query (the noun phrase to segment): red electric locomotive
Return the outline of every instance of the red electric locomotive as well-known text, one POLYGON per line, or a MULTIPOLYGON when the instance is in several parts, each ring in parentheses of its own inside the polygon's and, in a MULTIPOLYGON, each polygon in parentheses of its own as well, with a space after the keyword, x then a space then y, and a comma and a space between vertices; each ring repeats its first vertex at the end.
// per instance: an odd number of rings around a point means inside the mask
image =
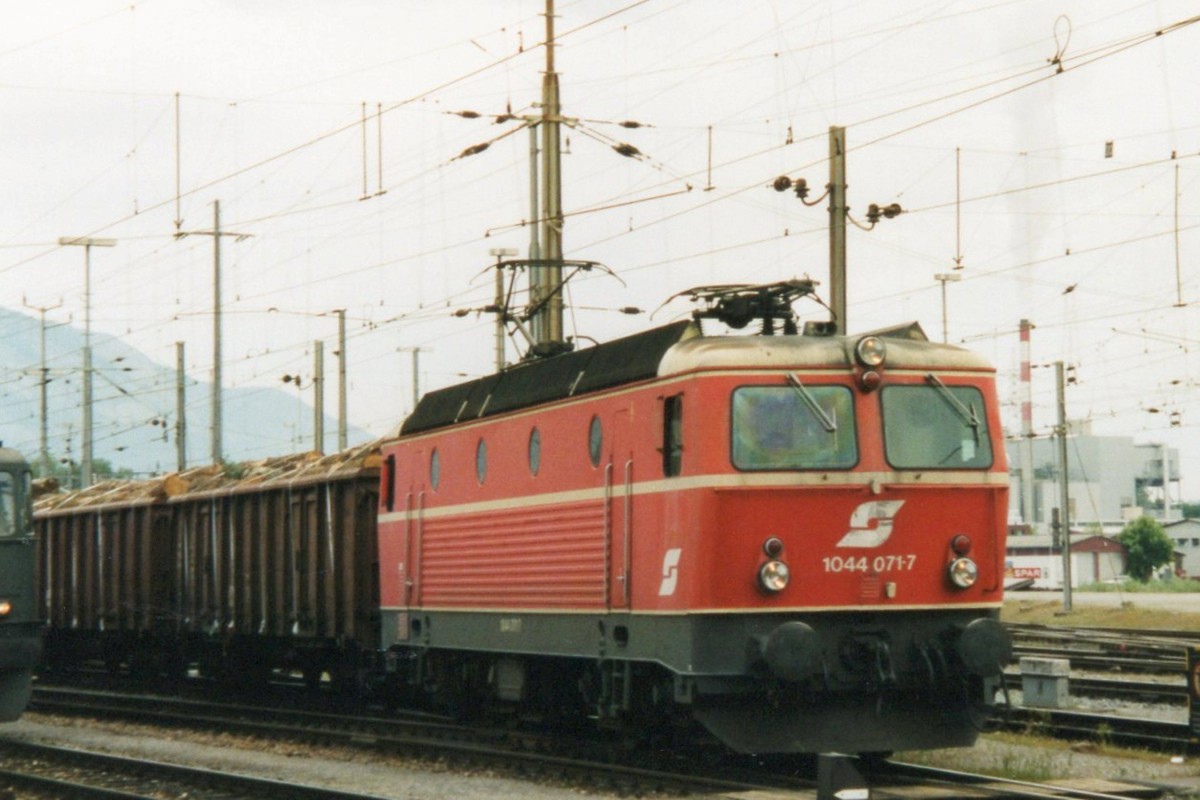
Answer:
POLYGON ((877 752, 971 744, 987 715, 1012 648, 1000 623, 1008 479, 992 367, 964 349, 930 342, 915 328, 852 337, 797 330, 790 304, 813 289, 807 280, 766 286, 711 287, 691 292, 704 306, 694 318, 597 346, 520 365, 494 375, 427 394, 383 452, 378 533, 383 644, 395 684, 455 704, 514 703, 544 711, 647 723, 694 718, 735 750, 750 752, 877 752), (709 318, 739 329, 758 318, 766 335, 702 335, 709 318))

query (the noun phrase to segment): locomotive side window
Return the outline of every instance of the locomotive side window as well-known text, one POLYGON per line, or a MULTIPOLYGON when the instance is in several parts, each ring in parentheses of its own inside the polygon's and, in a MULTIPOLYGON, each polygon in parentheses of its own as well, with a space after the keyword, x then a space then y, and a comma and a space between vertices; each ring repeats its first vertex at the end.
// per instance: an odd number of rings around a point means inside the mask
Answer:
POLYGON ((476 457, 476 471, 478 482, 484 484, 487 472, 487 448, 485 440, 481 439, 477 442, 476 457))
POLYGON ((593 467, 598 467, 601 460, 603 439, 602 426, 599 416, 593 416, 590 422, 588 440, 589 455, 591 463, 593 467))
POLYGON ((430 481, 431 485, 435 490, 439 487, 440 479, 440 457, 438 449, 433 448, 430 458, 430 481))
POLYGON ((538 474, 540 467, 540 432, 535 426, 531 431, 529 439, 529 447, 528 452, 529 466, 531 474, 535 476, 538 474))
POLYGON ((682 394, 664 398, 663 415, 663 441, 662 445, 663 467, 663 475, 669 477, 679 475, 681 471, 683 446, 682 441, 682 394))
POLYGON ((23 480, 22 485, 23 492, 19 501, 22 518, 21 523, 21 528, 25 536, 32 536, 34 532, 33 527, 33 507, 32 500, 33 496, 32 483, 32 475, 28 470, 22 473, 23 480))
POLYGON ((797 381, 791 386, 746 386, 735 389, 732 399, 732 460, 735 467, 744 470, 803 469, 841 469, 853 467, 858 459, 853 400, 850 389, 840 386, 806 386, 797 381))
POLYGON ((17 523, 17 510, 14 479, 11 473, 5 472, 0 472, 0 537, 8 538, 18 533, 19 529, 17 523))
POLYGON ((396 459, 394 453, 387 456, 384 462, 383 481, 384 479, 384 504, 387 511, 393 511, 395 503, 396 459))
POLYGON ((993 459, 982 394, 977 388, 969 386, 947 386, 930 374, 925 385, 888 386, 883 388, 881 395, 886 456, 890 465, 899 469, 983 469, 991 466, 993 459))

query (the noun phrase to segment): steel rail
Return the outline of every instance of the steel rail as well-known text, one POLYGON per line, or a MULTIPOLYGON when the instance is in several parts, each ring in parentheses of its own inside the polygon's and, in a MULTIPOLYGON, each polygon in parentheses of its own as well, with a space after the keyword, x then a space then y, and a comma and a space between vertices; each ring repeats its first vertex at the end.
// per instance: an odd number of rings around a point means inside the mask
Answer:
MULTIPOLYGON (((244 798, 275 798, 286 797, 292 800, 382 800, 378 796, 294 783, 145 759, 115 755, 87 750, 6 739, 0 739, 0 752, 21 759, 23 763, 49 768, 60 768, 64 765, 96 773, 96 781, 105 780, 109 787, 57 778, 62 796, 75 797, 120 798, 124 799, 161 797, 162 787, 156 787, 154 794, 143 794, 110 785, 116 781, 128 785, 136 781, 168 781, 188 788, 188 797, 203 797, 205 791, 244 798)), ((17 779, 44 782, 45 777, 27 772, 17 772, 17 779)))

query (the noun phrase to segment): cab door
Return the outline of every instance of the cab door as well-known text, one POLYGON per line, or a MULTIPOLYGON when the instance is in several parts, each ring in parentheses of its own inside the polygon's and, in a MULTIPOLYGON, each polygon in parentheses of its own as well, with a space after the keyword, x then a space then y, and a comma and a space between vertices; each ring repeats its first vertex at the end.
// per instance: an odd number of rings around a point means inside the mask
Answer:
POLYGON ((606 494, 608 526, 608 608, 622 610, 630 608, 632 592, 632 562, 633 512, 635 471, 633 441, 633 411, 631 407, 617 409, 610 417, 610 442, 607 451, 606 478, 606 494))
MULTIPOLYGON (((423 510, 426 499, 426 487, 422 480, 414 478, 413 453, 398 450, 385 456, 383 467, 384 484, 381 488, 380 522, 378 528, 380 595, 383 608, 383 642, 385 647, 395 643, 407 643, 410 635, 409 625, 410 611, 420 603, 420 544, 423 510)), ((416 453, 415 458, 423 458, 425 453, 416 453)))

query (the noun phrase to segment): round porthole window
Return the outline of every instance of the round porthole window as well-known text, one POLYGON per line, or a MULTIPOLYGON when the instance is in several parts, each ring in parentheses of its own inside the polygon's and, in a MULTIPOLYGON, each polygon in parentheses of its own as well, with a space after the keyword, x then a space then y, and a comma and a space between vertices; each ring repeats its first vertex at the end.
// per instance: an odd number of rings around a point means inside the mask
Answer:
POLYGON ((478 442, 476 452, 476 470, 478 482, 482 485, 485 481, 487 470, 487 448, 486 443, 482 438, 478 442))
POLYGON ((435 448, 432 452, 430 458, 430 483, 435 490, 439 487, 440 479, 440 458, 439 451, 435 448))
POLYGON ((536 476, 540 470, 541 444, 539 431, 536 427, 531 430, 529 440, 528 451, 529 467, 531 474, 536 476))
POLYGON ((603 441, 603 435, 601 422, 599 416, 592 416, 589 430, 588 443, 590 460, 593 467, 598 467, 601 460, 603 441))

